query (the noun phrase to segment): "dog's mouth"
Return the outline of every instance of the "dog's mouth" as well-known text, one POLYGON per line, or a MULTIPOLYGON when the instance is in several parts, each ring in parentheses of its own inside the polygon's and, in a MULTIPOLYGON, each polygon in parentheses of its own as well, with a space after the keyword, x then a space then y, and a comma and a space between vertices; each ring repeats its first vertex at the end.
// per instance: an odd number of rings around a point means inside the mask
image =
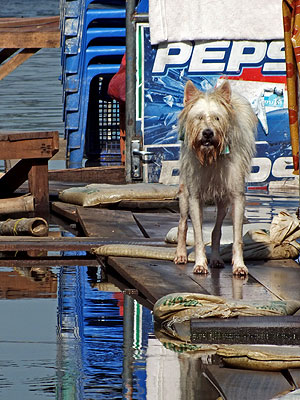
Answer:
POLYGON ((214 145, 214 143, 210 140, 201 140, 200 143, 201 146, 206 147, 213 147, 214 145))

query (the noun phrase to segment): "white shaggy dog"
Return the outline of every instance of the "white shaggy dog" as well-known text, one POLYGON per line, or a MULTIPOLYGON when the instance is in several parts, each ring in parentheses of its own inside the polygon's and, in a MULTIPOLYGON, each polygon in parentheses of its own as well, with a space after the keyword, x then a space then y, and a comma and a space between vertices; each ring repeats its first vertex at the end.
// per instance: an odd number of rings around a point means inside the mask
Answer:
POLYGON ((214 200, 217 206, 217 216, 215 226, 212 233, 212 249, 210 261, 210 267, 224 267, 219 251, 221 235, 221 227, 229 205, 232 205, 233 227, 233 274, 245 276, 248 272, 243 260, 242 237, 242 229, 244 213, 244 200, 245 180, 251 169, 251 160, 255 150, 255 138, 257 119, 248 101, 244 98, 232 92, 227 80, 222 85, 211 92, 204 93, 198 90, 190 80, 185 86, 184 97, 184 108, 179 117, 179 132, 182 140, 179 195, 180 213, 180 219, 178 229, 178 243, 174 263, 179 264, 187 262, 186 238, 188 213, 190 215, 194 231, 195 249, 195 264, 193 273, 208 274, 207 260, 202 235, 202 213, 203 204, 209 200, 214 200))

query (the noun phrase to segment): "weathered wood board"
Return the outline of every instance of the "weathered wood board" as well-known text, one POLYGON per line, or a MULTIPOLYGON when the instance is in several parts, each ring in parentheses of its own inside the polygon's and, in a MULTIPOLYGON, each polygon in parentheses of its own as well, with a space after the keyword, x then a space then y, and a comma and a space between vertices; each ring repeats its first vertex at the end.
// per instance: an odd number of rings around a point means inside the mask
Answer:
POLYGON ((91 183, 97 183, 120 184, 125 184, 125 166, 112 166, 110 167, 90 167, 59 170, 49 170, 48 175, 50 180, 64 182, 82 182, 86 184, 91 183))
POLYGON ((77 206, 73 204, 61 202, 59 201, 53 201, 51 204, 51 209, 52 211, 60 216, 70 220, 74 222, 78 222, 77 206))
POLYGON ((0 18, 0 48, 51 48, 60 46, 59 16, 53 16, 49 17, 21 18, 0 18))
POLYGON ((137 258, 117 257, 108 257, 108 263, 114 270, 147 298, 153 304, 160 298, 165 295, 176 292, 192 292, 209 294, 206 290, 190 278, 186 274, 180 267, 168 261, 161 261, 137 258))
POLYGON ((78 220, 86 236, 104 238, 111 238, 118 241, 119 240, 129 238, 144 237, 141 231, 137 225, 131 211, 122 211, 105 209, 91 208, 77 207, 78 220))

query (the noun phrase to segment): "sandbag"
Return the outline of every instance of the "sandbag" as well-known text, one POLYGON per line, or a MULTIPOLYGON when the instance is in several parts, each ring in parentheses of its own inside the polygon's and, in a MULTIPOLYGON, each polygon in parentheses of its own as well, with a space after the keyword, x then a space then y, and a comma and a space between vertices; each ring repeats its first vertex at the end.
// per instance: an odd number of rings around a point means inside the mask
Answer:
MULTIPOLYGON (((261 230, 249 231, 243 238, 243 245, 244 259, 294 259, 299 256, 300 244, 295 240, 300 237, 300 222, 296 215, 291 215, 283 211, 274 217, 271 223, 270 231, 261 230)), ((221 255, 224 260, 231 259, 232 249, 231 245, 221 249, 221 255)))
MULTIPOLYGON (((243 237, 243 252, 245 261, 253 259, 257 260, 262 259, 294 259, 298 257, 300 250, 300 244, 295 240, 300 237, 300 222, 296 215, 292 215, 282 211, 276 216, 272 220, 269 230, 265 229, 259 229, 249 230, 243 237)), ((232 257, 232 243, 228 245, 221 245, 220 252, 222 259, 226 262, 230 262, 232 257)), ((177 228, 173 228, 166 234, 165 241, 169 243, 177 243, 177 228)), ((187 241, 187 245, 194 246, 194 241, 192 231, 188 229, 187 241)))
POLYGON ((280 301, 270 300, 254 301, 248 302, 244 300, 226 300, 221 297, 217 296, 194 293, 173 293, 163 297, 156 302, 153 309, 154 318, 171 337, 185 341, 190 341, 190 319, 200 319, 213 317, 216 318, 230 318, 240 316, 273 316, 292 315, 300 309, 300 302, 295 300, 280 301))
MULTIPOLYGON (((145 258, 163 260, 168 260, 172 261, 174 259, 176 250, 175 248, 162 247, 156 246, 139 245, 121 244, 110 244, 104 245, 91 249, 91 252, 97 255, 104 256, 118 256, 140 258, 145 258)), ((194 261, 194 255, 188 259, 192 262, 194 261)))
POLYGON ((166 348, 177 353, 184 353, 215 354, 220 356, 224 365, 233 368, 273 371, 277 371, 289 368, 300 368, 300 346, 287 346, 238 345, 204 344, 191 344, 190 325, 191 319, 212 317, 227 318, 239 316, 263 316, 270 315, 275 316, 292 315, 300 309, 300 302, 292 300, 284 301, 253 301, 249 302, 241 300, 237 301, 232 300, 228 301, 220 297, 195 293, 172 293, 161 298, 155 303, 153 311, 155 322, 155 335, 166 348))
POLYGON ((279 371, 290 368, 300 368, 300 348, 291 347, 271 346, 264 347, 254 346, 245 347, 241 345, 242 346, 222 346, 217 349, 216 354, 223 358, 221 359, 225 365, 231 368, 238 368, 254 370, 279 371))
POLYGON ((113 204, 117 203, 123 200, 154 201, 157 200, 173 200, 177 198, 178 190, 178 186, 169 185, 142 183, 135 184, 120 185, 100 184, 90 184, 84 187, 75 187, 64 190, 58 194, 61 201, 86 207, 113 204))

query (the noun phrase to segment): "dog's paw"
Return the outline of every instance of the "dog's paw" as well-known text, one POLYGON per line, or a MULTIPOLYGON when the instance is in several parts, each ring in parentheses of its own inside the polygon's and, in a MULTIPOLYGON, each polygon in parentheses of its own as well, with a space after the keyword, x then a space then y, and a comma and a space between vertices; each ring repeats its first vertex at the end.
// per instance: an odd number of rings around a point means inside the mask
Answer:
POLYGON ((248 274, 248 270, 246 266, 242 264, 238 265, 233 265, 233 270, 232 268, 233 275, 241 277, 246 277, 248 274))
POLYGON ((208 274, 209 272, 207 266, 203 265, 195 265, 193 269, 193 273, 196 274, 208 274))
POLYGON ((175 258, 174 259, 174 263, 177 264, 186 264, 187 262, 187 255, 186 253, 184 254, 176 254, 175 258))
POLYGON ((214 257, 210 259, 209 267, 210 266, 212 268, 224 268, 224 263, 222 259, 220 258, 222 257, 214 257))

